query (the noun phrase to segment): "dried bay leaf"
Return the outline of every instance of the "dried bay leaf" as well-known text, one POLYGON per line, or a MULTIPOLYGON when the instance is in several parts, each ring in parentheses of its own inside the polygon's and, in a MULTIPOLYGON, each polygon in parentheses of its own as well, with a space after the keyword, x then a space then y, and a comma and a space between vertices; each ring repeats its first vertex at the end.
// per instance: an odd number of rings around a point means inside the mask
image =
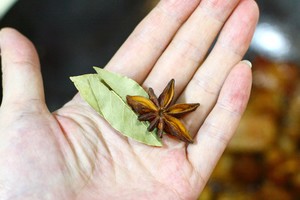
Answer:
POLYGON ((126 97, 127 95, 134 96, 142 96, 147 98, 148 96, 147 92, 137 83, 133 80, 127 77, 122 76, 97 67, 94 67, 95 70, 104 82, 108 84, 111 88, 114 91, 119 95, 124 102, 126 102, 126 97))
POLYGON ((93 90, 92 90, 90 86, 89 77, 93 74, 87 74, 79 76, 71 77, 70 78, 79 92, 82 98, 95 110, 103 117, 103 115, 99 106, 93 90))
POLYGON ((147 131, 148 123, 139 121, 136 114, 134 112, 126 103, 126 95, 147 95, 147 93, 134 81, 126 77, 98 68, 96 68, 98 74, 89 74, 73 77, 71 79, 78 90, 82 98, 102 116, 109 122, 112 127, 124 135, 142 143, 154 146, 162 146, 161 139, 155 134, 157 133, 147 131))

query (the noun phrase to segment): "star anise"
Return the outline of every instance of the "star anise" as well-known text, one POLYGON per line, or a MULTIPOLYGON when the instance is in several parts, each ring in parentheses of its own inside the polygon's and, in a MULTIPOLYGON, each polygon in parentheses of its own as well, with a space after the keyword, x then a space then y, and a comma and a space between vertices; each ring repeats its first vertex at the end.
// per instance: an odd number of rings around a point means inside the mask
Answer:
POLYGON ((161 95, 157 98, 152 88, 148 90, 149 99, 141 96, 127 96, 127 102, 132 108, 139 115, 138 119, 141 121, 149 121, 150 124, 147 131, 152 131, 157 127, 157 134, 161 139, 164 132, 174 136, 183 141, 192 144, 193 140, 188 131, 182 122, 178 118, 182 116, 187 113, 194 111, 200 104, 199 103, 189 104, 172 104, 173 99, 174 95, 174 88, 175 82, 173 78, 165 88, 161 95))

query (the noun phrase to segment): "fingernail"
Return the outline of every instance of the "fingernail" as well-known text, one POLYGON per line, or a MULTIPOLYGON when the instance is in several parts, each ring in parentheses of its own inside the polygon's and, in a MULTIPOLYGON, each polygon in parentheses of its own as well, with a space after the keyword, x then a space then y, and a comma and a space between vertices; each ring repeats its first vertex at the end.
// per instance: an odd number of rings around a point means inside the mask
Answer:
POLYGON ((248 60, 243 60, 242 62, 249 66, 249 68, 252 68, 252 63, 248 60))

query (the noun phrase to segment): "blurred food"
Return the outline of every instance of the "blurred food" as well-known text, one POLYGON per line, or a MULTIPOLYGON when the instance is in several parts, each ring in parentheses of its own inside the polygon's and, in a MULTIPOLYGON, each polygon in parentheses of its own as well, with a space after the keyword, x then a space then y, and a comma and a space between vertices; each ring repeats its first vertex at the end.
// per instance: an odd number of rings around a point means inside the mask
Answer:
POLYGON ((216 167, 210 180, 205 189, 206 193, 205 197, 200 196, 199 200, 206 200, 215 199, 219 200, 228 199, 233 200, 264 199, 272 199, 285 200, 300 199, 300 91, 300 86, 299 67, 293 64, 272 61, 260 58, 256 58, 253 62, 253 86, 249 104, 236 133, 229 146, 216 167))
POLYGON ((274 63, 258 57, 254 62, 253 75, 253 83, 252 94, 249 103, 248 108, 245 113, 240 125, 234 138, 228 148, 233 151, 248 152, 260 152, 270 148, 278 137, 279 126, 283 123, 284 119, 282 118, 288 113, 284 112, 290 107, 286 104, 289 104, 295 90, 295 86, 298 80, 298 69, 295 65, 284 63, 274 63))
POLYGON ((286 189, 281 187, 279 187, 271 183, 267 183, 261 187, 259 191, 255 194, 253 199, 262 200, 291 200, 295 199, 291 193, 286 189))
POLYGON ((289 107, 287 113, 287 117, 285 121, 284 131, 288 136, 290 138, 299 142, 300 142, 300 99, 300 81, 298 81, 296 89, 290 102, 289 103, 289 107))
POLYGON ((262 152, 266 150, 271 147, 274 143, 276 139, 276 135, 277 127, 276 121, 271 116, 264 114, 254 113, 250 110, 247 110, 241 122, 235 135, 228 148, 235 152, 262 152))

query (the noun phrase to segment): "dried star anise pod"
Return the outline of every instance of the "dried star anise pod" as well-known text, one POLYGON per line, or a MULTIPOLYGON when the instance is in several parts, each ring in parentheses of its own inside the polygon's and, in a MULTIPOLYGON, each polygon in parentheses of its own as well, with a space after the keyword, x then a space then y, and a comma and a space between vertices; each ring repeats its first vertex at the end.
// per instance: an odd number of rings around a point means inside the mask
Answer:
POLYGON ((135 112, 139 114, 138 120, 143 121, 149 121, 150 124, 147 131, 152 131, 157 127, 157 134, 161 139, 164 132, 174 136, 183 141, 189 143, 193 142, 192 138, 182 122, 177 118, 182 116, 187 113, 194 111, 200 104, 199 103, 189 104, 176 104, 172 105, 174 94, 174 88, 175 82, 173 78, 168 84, 158 99, 151 87, 148 91, 149 99, 141 96, 131 96, 127 95, 127 102, 132 108, 135 112))

